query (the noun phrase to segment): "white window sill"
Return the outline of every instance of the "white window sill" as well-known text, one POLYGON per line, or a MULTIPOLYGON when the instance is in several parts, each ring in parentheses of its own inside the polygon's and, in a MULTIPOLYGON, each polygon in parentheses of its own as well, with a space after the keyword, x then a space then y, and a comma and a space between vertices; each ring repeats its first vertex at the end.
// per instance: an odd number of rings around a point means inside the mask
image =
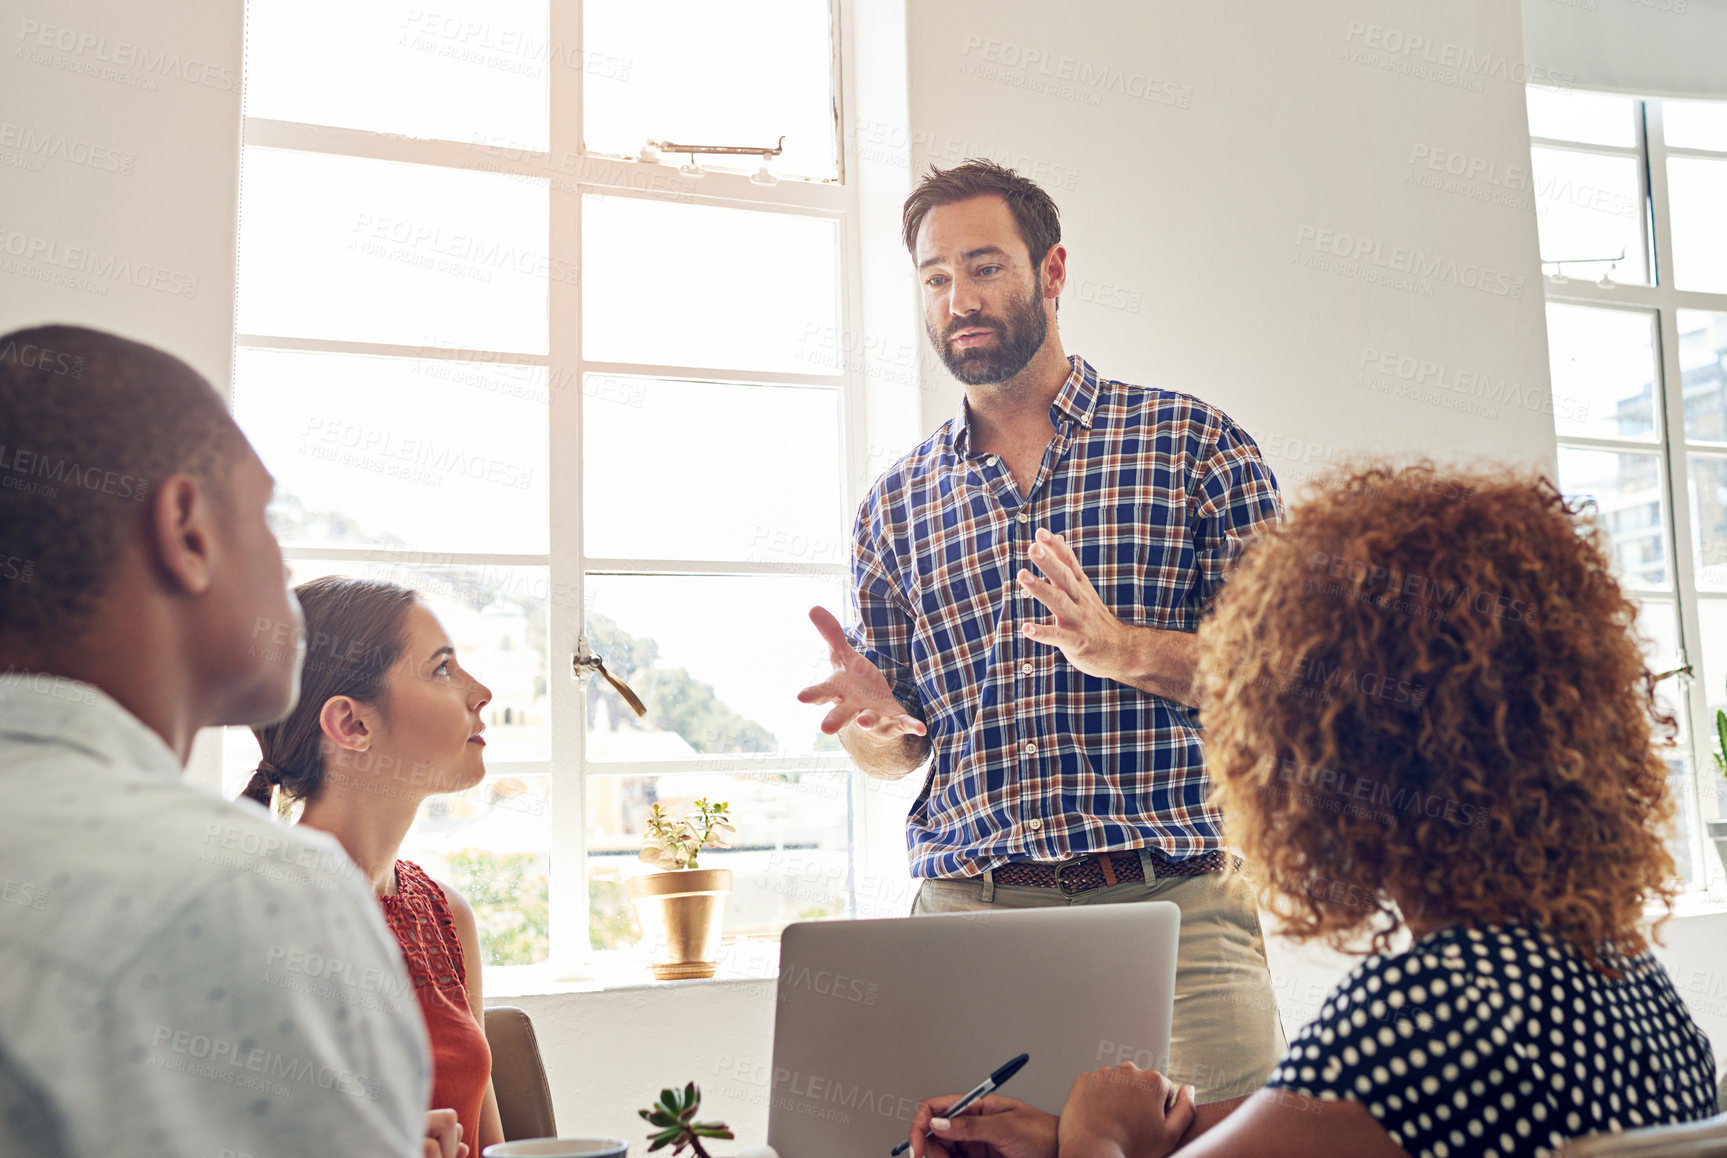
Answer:
MULTIPOLYGON (((485 1000, 492 1005, 513 997, 703 986, 778 981, 779 940, 762 938, 723 943, 719 969, 714 978, 678 981, 658 981, 652 977, 646 952, 639 950, 594 951, 586 960, 561 968, 551 962, 521 966, 491 966, 484 971, 485 1000)), ((1727 918, 1727 891, 1691 891, 1676 897, 1668 929, 1676 922, 1727 918)), ((1655 906, 1646 911, 1650 920, 1662 916, 1662 910, 1655 906)))
MULTIPOLYGON (((1707 891, 1684 892, 1675 899, 1671 914, 1674 921, 1727 917, 1727 892, 1717 890, 1707 891)), ((1646 914, 1652 918, 1660 917, 1663 911, 1658 907, 1651 907, 1646 914)))
POLYGON ((483 978, 487 1004, 499 1004, 503 998, 573 993, 585 993, 776 981, 778 976, 779 940, 757 939, 723 943, 717 972, 714 978, 663 982, 653 978, 647 953, 637 950, 594 952, 585 960, 562 967, 550 962, 533 965, 487 967, 483 978))

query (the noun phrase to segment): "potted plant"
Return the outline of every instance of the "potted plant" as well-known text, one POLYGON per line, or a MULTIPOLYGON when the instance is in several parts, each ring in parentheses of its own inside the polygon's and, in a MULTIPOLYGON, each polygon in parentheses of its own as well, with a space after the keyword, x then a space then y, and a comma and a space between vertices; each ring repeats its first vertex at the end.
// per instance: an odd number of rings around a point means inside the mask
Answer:
POLYGON ((716 971, 725 900, 733 885, 730 869, 700 869, 697 858, 703 849, 730 847, 724 836, 737 834, 729 818, 729 803, 697 799, 694 813, 674 820, 659 803, 653 804, 642 839, 641 860, 657 867, 660 871, 628 880, 623 884, 653 956, 652 970, 656 979, 669 980, 712 977, 716 971))
POLYGON ((639 1115, 656 1128, 649 1136, 649 1153, 671 1145, 673 1156, 681 1155, 687 1147, 695 1158, 712 1158, 702 1144, 702 1138, 733 1140, 734 1132, 723 1122, 702 1123, 694 1121, 701 1097, 699 1089, 692 1081, 681 1091, 670 1089, 663 1090, 658 1103, 648 1109, 638 1110, 639 1115))

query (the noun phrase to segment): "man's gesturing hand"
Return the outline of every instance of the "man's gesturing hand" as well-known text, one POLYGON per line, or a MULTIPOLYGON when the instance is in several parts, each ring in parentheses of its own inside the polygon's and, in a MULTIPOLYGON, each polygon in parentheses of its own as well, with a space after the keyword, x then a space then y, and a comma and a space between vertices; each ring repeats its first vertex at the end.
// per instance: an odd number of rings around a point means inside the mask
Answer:
POLYGON ((849 723, 879 739, 889 740, 908 735, 924 736, 927 732, 924 724, 909 714, 896 700, 886 679, 872 663, 851 647, 838 620, 824 608, 817 606, 809 611, 810 618, 829 645, 833 671, 829 679, 801 690, 796 698, 803 703, 832 703, 835 707, 822 719, 821 730, 829 735, 837 733, 849 723))
POLYGON ((1019 586, 1055 615, 1054 625, 1029 623, 1023 629, 1028 638, 1059 648, 1070 664, 1082 672, 1101 678, 1120 679, 1127 664, 1132 629, 1109 610, 1081 568, 1075 553, 1063 538, 1039 528, 1030 556, 1047 578, 1036 576, 1022 567, 1017 575, 1019 586))

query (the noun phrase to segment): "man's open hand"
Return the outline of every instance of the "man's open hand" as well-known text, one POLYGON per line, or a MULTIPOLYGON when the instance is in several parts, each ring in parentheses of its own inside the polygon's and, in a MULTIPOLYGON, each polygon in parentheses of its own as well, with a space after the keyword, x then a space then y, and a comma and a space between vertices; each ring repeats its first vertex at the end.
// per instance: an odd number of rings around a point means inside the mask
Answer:
POLYGON ((1134 629, 1124 623, 1109 610, 1081 568, 1075 553, 1062 537, 1039 528, 1030 556, 1045 577, 1038 577, 1022 567, 1016 576, 1020 586, 1054 615, 1054 624, 1028 623, 1023 630, 1030 639, 1058 648, 1075 669, 1100 678, 1121 679, 1131 650, 1129 638, 1134 629))
POLYGON ((923 723, 910 715, 894 697, 886 679, 872 663, 852 648, 836 618, 824 608, 817 606, 810 610, 809 617, 829 645, 834 672, 826 681, 802 689, 796 698, 803 703, 830 703, 835 706, 821 721, 821 730, 830 736, 850 724, 878 739, 890 740, 908 735, 923 736, 927 731, 923 723))

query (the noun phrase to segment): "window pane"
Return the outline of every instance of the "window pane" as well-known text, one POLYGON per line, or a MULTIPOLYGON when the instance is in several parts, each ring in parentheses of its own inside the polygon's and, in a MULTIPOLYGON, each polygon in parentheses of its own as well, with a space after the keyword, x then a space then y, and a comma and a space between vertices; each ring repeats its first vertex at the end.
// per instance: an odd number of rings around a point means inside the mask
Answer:
POLYGON ((1644 205, 1641 169, 1636 159, 1535 146, 1531 151, 1536 194, 1541 261, 1546 262, 1588 262, 1580 265, 1565 264, 1560 271, 1570 276, 1597 278, 1610 271, 1614 282, 1643 285, 1648 279, 1641 219, 1644 205))
POLYGON ((547 257, 549 211, 546 182, 453 169, 275 149, 247 148, 243 161, 238 266, 238 328, 242 333, 544 353, 547 348, 547 277, 563 271, 547 257))
POLYGON ((549 521, 547 476, 548 434, 544 368, 241 348, 235 362, 235 415, 278 484, 272 520, 284 545, 369 546, 467 552, 544 553, 547 549, 549 521))
POLYGON ((1656 395, 1656 354, 1653 315, 1646 312, 1550 303, 1546 307, 1552 390, 1555 400, 1555 425, 1559 435, 1636 439, 1653 442, 1658 438, 1656 395))
POLYGON ((1631 147, 1636 144, 1635 121, 1637 100, 1628 97, 1570 89, 1552 89, 1528 85, 1526 91, 1530 135, 1534 137, 1594 144, 1631 147))
MULTIPOLYGON (((1651 672, 1659 675, 1679 669, 1684 662, 1679 648, 1679 624, 1676 604, 1669 600, 1640 598, 1634 600, 1639 610, 1635 628, 1641 640, 1645 664, 1651 672)), ((1675 716, 1680 725, 1679 740, 1683 741, 1687 734, 1686 720, 1685 687, 1678 676, 1671 676, 1657 684, 1657 699, 1664 710, 1675 716)))
POLYGON ((1687 457, 1689 470, 1689 489, 1698 585, 1710 589, 1727 590, 1727 458, 1691 452, 1687 457))
MULTIPOLYGON (((828 4, 825 0, 754 0, 748 5, 700 0, 584 0, 584 46, 591 59, 627 62, 627 84, 584 82, 584 131, 586 146, 593 151, 634 157, 648 139, 710 145, 773 147, 784 136, 784 153, 769 164, 776 175, 836 179, 834 76, 828 4)), ((697 158, 704 167, 756 170, 755 157, 717 155, 697 158)), ((688 158, 665 157, 666 162, 679 165, 688 158)))
POLYGON ((1614 548, 1616 572, 1622 583, 1632 587, 1666 589, 1670 584, 1665 543, 1667 523, 1662 499, 1661 462, 1658 454, 1629 453, 1568 448, 1561 446, 1557 452, 1561 487, 1569 498, 1594 501, 1594 517, 1609 536, 1614 548))
MULTIPOLYGON (((641 932, 621 886, 624 880, 655 871, 637 858, 650 805, 660 802, 674 819, 692 813, 697 797, 727 801, 738 833, 731 849, 702 852, 698 866, 733 871, 733 893, 727 898, 724 932, 727 937, 776 935, 791 921, 849 915, 852 880, 849 830, 854 773, 803 773, 735 775, 685 773, 647 778, 592 776, 587 780, 591 942, 596 949, 622 948, 640 943, 641 932)), ((910 910, 910 896, 892 915, 902 916, 910 910)))
POLYGON ((1710 716, 1709 731, 1714 733, 1713 714, 1716 709, 1727 709, 1727 600, 1704 598, 1698 601, 1699 616, 1702 641, 1702 665, 1697 677, 1702 680, 1710 716))
POLYGON ((1674 283, 1681 290, 1727 294, 1727 217, 1722 210, 1727 203, 1727 161, 1672 157, 1668 159, 1669 204, 1672 227, 1674 283))
POLYGON ((588 556, 693 560, 769 561, 809 566, 844 565, 850 557, 841 500, 839 398, 837 390, 590 376, 584 386, 585 549, 588 556), (675 471, 642 470, 642 455, 649 446, 656 460, 677 465, 675 471))
POLYGON ((1727 101, 1700 101, 1662 100, 1661 105, 1664 141, 1672 147, 1727 151, 1727 101))
POLYGON ((435 878, 453 885, 473 907, 485 965, 535 964, 549 955, 549 873, 551 842, 551 783, 548 775, 490 777, 468 792, 432 796, 423 801, 413 825, 402 844, 400 857, 414 862, 435 878))
POLYGON ((1675 818, 1674 827, 1666 846, 1674 861, 1676 874, 1681 880, 1692 881, 1698 878, 1693 855, 1694 842, 1692 834, 1696 795, 1690 771, 1691 761, 1683 755, 1670 755, 1666 761, 1668 770, 1667 785, 1675 804, 1675 818))
MULTIPOLYGON (((1727 775, 1714 757, 1721 752, 1715 715, 1719 711, 1727 711, 1727 601, 1705 599, 1698 601, 1702 640, 1702 665, 1698 674, 1703 681, 1708 715, 1700 722, 1703 744, 1709 755, 1704 758, 1700 798, 1703 820, 1727 819, 1727 775)), ((1712 872, 1719 874, 1722 870, 1718 861, 1708 865, 1712 872)))
POLYGON ((1679 309, 1677 321, 1687 436, 1693 440, 1727 441, 1727 314, 1679 309))
POLYGON ((508 142, 525 149, 545 149, 548 135, 548 68, 563 57, 548 41, 546 0, 443 0, 437 5, 321 0, 247 0, 245 105, 246 115, 466 142, 508 142))
POLYGON ((584 354, 587 359, 812 374, 808 353, 811 337, 838 331, 838 233, 833 220, 799 215, 669 203, 619 196, 584 196, 582 274, 591 292, 582 293, 584 354))
POLYGON ((826 708, 797 703, 795 693, 829 674, 826 645, 807 618, 807 609, 818 603, 843 616, 841 582, 802 577, 698 576, 632 576, 588 575, 586 630, 590 646, 645 702, 649 714, 639 721, 603 681, 589 685, 587 750, 591 760, 673 760, 703 754, 802 755, 817 751, 842 752, 839 742, 818 729, 826 708))
POLYGON ((351 561, 291 560, 289 565, 294 585, 324 575, 342 575, 394 583, 414 589, 448 634, 461 665, 493 693, 483 712, 486 729, 485 761, 489 767, 514 762, 542 762, 550 759, 547 698, 548 670, 548 572, 546 568, 425 565, 351 561))

